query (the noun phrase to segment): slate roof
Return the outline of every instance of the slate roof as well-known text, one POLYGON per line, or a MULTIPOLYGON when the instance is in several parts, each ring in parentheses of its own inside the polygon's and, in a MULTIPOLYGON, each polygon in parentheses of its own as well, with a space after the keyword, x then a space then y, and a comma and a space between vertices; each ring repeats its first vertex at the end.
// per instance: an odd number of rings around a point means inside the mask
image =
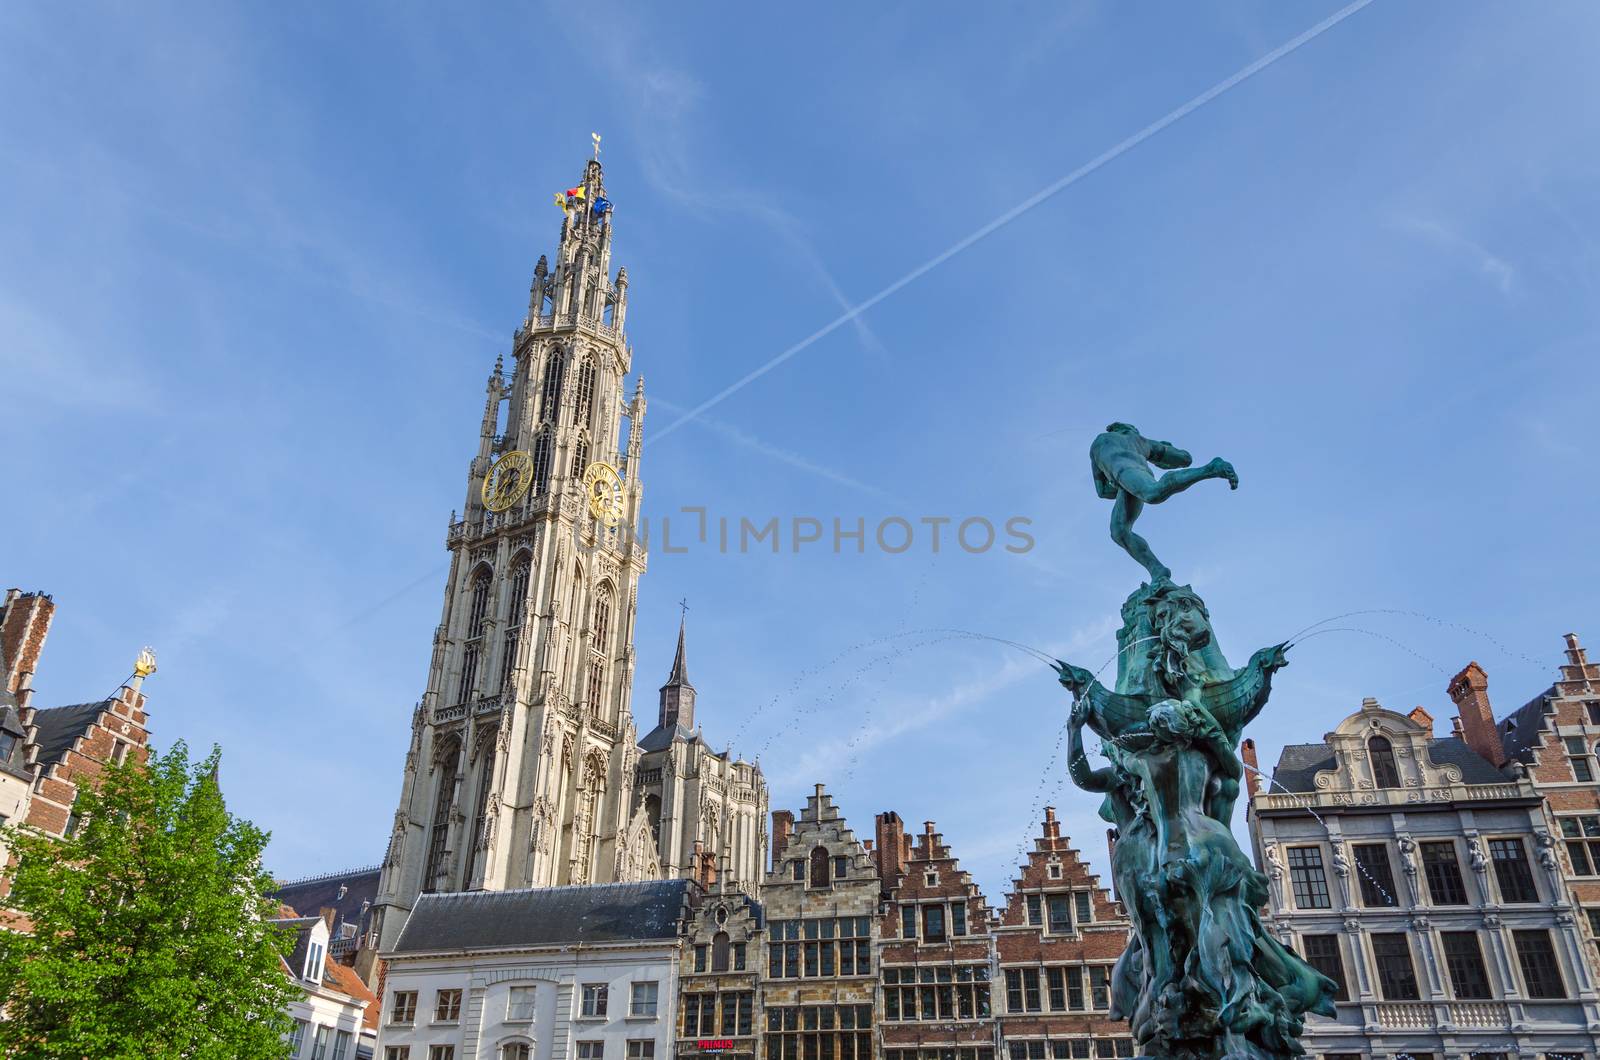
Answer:
POLYGON ((10 754, 0 759, 0 769, 14 776, 25 779, 31 779, 31 772, 25 765, 26 749, 25 732, 14 697, 6 698, 10 695, 0 688, 0 731, 11 738, 10 754))
POLYGON ((334 937, 330 942, 330 949, 340 950, 337 925, 347 923, 358 925, 358 934, 366 931, 376 899, 381 871, 378 866, 341 873, 330 873, 283 883, 268 896, 307 916, 318 915, 323 908, 331 907, 336 910, 334 937))
POLYGON ((690 880, 677 879, 645 882, 421 895, 392 951, 396 955, 470 949, 498 949, 639 941, 665 941, 677 938, 688 904, 690 880))
MULTIPOLYGON (((1327 743, 1285 745, 1273 773, 1273 781, 1267 789, 1269 793, 1291 792, 1296 793, 1315 791, 1314 778, 1317 772, 1335 768, 1335 755, 1327 743)), ((1457 737, 1428 740, 1428 754, 1436 765, 1454 765, 1461 769, 1463 784, 1491 784, 1504 783, 1513 779, 1509 773, 1493 765, 1457 737)))
POLYGON ((688 741, 695 739, 695 732, 680 725, 672 725, 659 725, 643 738, 638 745, 644 752, 654 752, 667 749, 676 740, 688 741))
POLYGON ((46 766, 59 763, 78 737, 83 736, 105 710, 112 706, 111 699, 95 702, 40 709, 35 712, 34 722, 37 732, 36 739, 39 749, 37 761, 46 766))
POLYGON ((312 928, 319 922, 320 918, 313 916, 272 921, 277 925, 295 930, 296 938, 292 951, 284 960, 292 977, 299 979, 304 968, 309 949, 312 928))
POLYGON ((1545 729, 1545 701, 1557 692, 1553 685, 1499 722, 1503 747, 1508 756, 1522 758, 1541 741, 1541 732, 1545 729))

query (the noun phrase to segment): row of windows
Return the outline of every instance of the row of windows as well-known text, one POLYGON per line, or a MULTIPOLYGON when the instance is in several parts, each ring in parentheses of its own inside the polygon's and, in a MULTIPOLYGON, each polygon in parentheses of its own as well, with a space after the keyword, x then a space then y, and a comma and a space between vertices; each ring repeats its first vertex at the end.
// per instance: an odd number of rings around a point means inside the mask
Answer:
MULTIPOLYGON (((1370 934, 1369 939, 1380 998, 1389 1001, 1413 1001, 1422 999, 1408 935, 1402 931, 1370 934)), ((1529 999, 1563 999, 1568 996, 1548 930, 1532 929, 1512 931, 1513 945, 1529 999)), ((1453 997, 1463 1000, 1490 999, 1497 996, 1491 986, 1477 931, 1440 932, 1440 939, 1453 997)), ((1337 983, 1336 1000, 1350 1001, 1350 992, 1338 935, 1307 935, 1301 939, 1305 961, 1337 983)))
MULTIPOLYGON (((1540 900, 1524 840, 1519 837, 1501 837, 1488 839, 1487 843, 1501 902, 1508 903, 1534 903, 1540 900)), ((1436 906, 1458 906, 1470 903, 1454 840, 1441 840, 1418 843, 1429 903, 1436 906)), ((1370 908, 1394 907, 1400 904, 1387 842, 1352 845, 1360 904, 1370 908)), ((1322 851, 1319 846, 1292 846, 1286 852, 1294 905, 1301 909, 1329 909, 1332 903, 1322 851)), ((1596 841, 1596 853, 1600 855, 1600 840, 1596 841)), ((1600 818, 1595 818, 1597 830, 1600 830, 1600 818)))
POLYGON ((708 969, 714 973, 747 970, 747 946, 746 942, 731 943, 727 932, 717 932, 709 945, 703 943, 695 945, 693 969, 697 973, 705 973, 708 969))
POLYGON ((1074 913, 1078 923, 1087 923, 1093 920, 1092 894, 1088 890, 1046 894, 1026 894, 1024 899, 1028 924, 1032 926, 1046 926, 1049 934, 1066 934, 1074 931, 1074 913))
MULTIPOLYGON (((509 1042, 501 1045, 495 1055, 496 1060, 533 1060, 533 1047, 526 1042, 509 1042)), ((427 1046, 426 1060, 456 1060, 456 1051, 453 1043, 427 1046)), ((384 1060, 412 1060, 412 1045, 387 1046, 384 1053, 384 1060)), ((654 1060, 653 1041, 639 1043, 647 1047, 636 1052, 633 1047, 635 1043, 629 1042, 629 1057, 637 1056, 641 1060, 654 1060)), ((596 1058, 601 1055, 596 1051, 596 1058)))
POLYGON ((993 1060, 994 1052, 991 1047, 923 1047, 919 1049, 886 1049, 882 1052, 883 1060, 993 1060))
POLYGON ((987 966, 962 965, 957 966, 884 969, 884 1021, 986 1019, 991 1015, 989 974, 987 966))
POLYGON ((683 1038, 750 1036, 753 1030, 754 991, 734 991, 732 992, 685 994, 683 1001, 683 1038))
POLYGON ((817 889, 830 888, 835 880, 844 880, 848 875, 851 858, 846 855, 833 855, 824 847, 819 845, 812 850, 808 856, 790 859, 790 876, 793 881, 805 881, 808 887, 817 889))
POLYGON ((872 1055, 872 1005, 809 1005, 771 1007, 767 1008, 766 1060, 868 1060, 872 1055))
POLYGON ((299 1060, 303 1057, 313 1060, 349 1060, 352 1041, 351 1031, 338 1030, 326 1025, 316 1025, 313 1031, 307 1021, 296 1019, 288 1040, 290 1060, 299 1060))
POLYGON ((964 899, 947 904, 943 903, 905 903, 900 906, 900 938, 908 940, 920 938, 925 943, 938 943, 947 941, 951 936, 964 936, 968 933, 967 920, 967 906, 964 899))
POLYGON ((1043 968, 1009 968, 1005 970, 1007 1013, 1053 1011, 1108 1011, 1111 965, 1057 965, 1043 968))
MULTIPOLYGON (((659 983, 654 980, 630 983, 629 1018, 652 1018, 658 1015, 659 983)), ((505 1018, 507 1022, 531 1021, 535 1018, 537 994, 535 986, 511 986, 508 992, 505 1018)), ((585 1018, 602 1018, 607 1016, 609 1005, 609 983, 582 984, 580 1015, 585 1018)), ((460 1019, 463 990, 457 988, 435 990, 432 1023, 457 1023, 460 1019)), ((390 1023, 396 1025, 410 1025, 416 1022, 418 992, 414 990, 394 990, 391 996, 390 1023)))
POLYGON ((777 943, 769 944, 769 977, 774 979, 791 978, 830 978, 836 976, 869 975, 872 970, 870 939, 827 939, 814 941, 777 943))
POLYGON ((1007 1042, 1009 1060, 1070 1060, 1083 1060, 1092 1056, 1097 1059, 1131 1057, 1135 1054, 1132 1037, 1112 1038, 1080 1038, 1064 1041, 1027 1040, 1023 1041, 1011 1040, 1007 1042))

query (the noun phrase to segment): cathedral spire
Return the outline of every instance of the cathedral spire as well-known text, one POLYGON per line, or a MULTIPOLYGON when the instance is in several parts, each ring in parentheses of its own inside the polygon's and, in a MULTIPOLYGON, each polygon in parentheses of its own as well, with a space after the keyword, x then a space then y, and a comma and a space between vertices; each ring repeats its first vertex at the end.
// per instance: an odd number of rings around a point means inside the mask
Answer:
POLYGON ((687 675, 686 662, 686 613, 680 618, 680 627, 675 657, 666 683, 660 690, 659 727, 675 726, 692 731, 694 723, 693 717, 696 692, 687 675))

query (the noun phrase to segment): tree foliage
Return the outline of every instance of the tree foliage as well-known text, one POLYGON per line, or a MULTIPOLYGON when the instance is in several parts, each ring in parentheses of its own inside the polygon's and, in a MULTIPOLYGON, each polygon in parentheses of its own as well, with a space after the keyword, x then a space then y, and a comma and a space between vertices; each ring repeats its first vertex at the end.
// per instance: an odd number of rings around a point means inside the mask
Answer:
POLYGON ((219 750, 192 767, 182 741, 162 756, 108 768, 95 787, 84 785, 77 808, 82 822, 73 836, 61 839, 10 827, 5 838, 16 858, 12 888, 2 904, 32 926, 20 931, 0 931, 0 1054, 10 1057, 253 1059, 286 1057, 287 1006, 298 991, 284 974, 282 957, 294 940, 268 922, 278 907, 264 896, 273 883, 260 866, 268 834, 227 812, 216 779, 219 750))

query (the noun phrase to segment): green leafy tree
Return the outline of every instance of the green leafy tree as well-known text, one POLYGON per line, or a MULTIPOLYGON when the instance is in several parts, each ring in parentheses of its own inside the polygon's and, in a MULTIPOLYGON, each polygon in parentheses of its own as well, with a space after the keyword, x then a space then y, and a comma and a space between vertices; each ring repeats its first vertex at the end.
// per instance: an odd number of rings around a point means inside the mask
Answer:
POLYGON ((260 866, 268 834, 227 812, 216 778, 220 750, 193 766, 181 741, 160 757, 108 768, 96 786, 85 785, 78 799, 82 823, 71 837, 57 838, 9 827, 4 838, 17 858, 12 888, 2 904, 32 925, 19 932, 0 931, 0 1055, 18 1058, 195 1058, 199 1060, 282 1060, 290 1023, 285 1008, 298 992, 283 970, 282 958, 294 939, 266 921, 278 907, 264 896, 273 883, 260 866))

